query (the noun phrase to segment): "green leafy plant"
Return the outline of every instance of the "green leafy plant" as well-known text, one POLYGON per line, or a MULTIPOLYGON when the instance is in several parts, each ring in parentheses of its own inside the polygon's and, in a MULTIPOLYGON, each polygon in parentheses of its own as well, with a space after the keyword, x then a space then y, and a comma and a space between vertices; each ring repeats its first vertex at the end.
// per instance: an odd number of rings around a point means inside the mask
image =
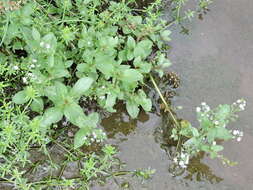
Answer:
POLYGON ((182 167, 186 167, 189 162, 189 158, 194 156, 200 152, 204 152, 208 154, 212 159, 217 157, 222 159, 223 163, 234 165, 235 163, 230 161, 223 156, 218 153, 223 150, 223 146, 218 144, 217 141, 227 141, 232 139, 236 139, 237 141, 241 141, 244 132, 237 130, 231 130, 226 127, 231 121, 235 121, 237 117, 236 113, 245 109, 246 101, 241 98, 231 105, 226 104, 220 105, 214 109, 210 109, 210 108, 204 101, 201 106, 196 108, 197 116, 200 126, 196 128, 192 126, 188 121, 183 120, 180 124, 180 130, 173 129, 171 137, 175 140, 180 140, 183 136, 187 139, 182 142, 182 146, 180 151, 174 160, 177 163, 182 167))

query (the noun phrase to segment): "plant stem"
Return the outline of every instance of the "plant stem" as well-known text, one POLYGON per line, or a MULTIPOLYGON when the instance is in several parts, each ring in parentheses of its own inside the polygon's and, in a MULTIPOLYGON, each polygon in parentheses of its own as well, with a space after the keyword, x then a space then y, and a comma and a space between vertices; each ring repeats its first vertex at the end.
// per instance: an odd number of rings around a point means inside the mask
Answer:
POLYGON ((161 92, 154 79, 152 75, 150 73, 150 78, 155 88, 163 102, 165 106, 165 111, 168 111, 173 120, 177 127, 181 127, 180 126, 178 122, 174 116, 170 108, 170 106, 169 106, 164 98, 164 97, 161 92))

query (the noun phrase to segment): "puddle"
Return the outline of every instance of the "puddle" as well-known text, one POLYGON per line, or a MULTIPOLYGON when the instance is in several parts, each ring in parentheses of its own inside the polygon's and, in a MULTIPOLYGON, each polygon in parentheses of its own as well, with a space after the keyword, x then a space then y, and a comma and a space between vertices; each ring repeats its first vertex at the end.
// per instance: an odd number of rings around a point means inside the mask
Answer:
MULTIPOLYGON (((177 106, 182 105, 184 109, 176 112, 179 116, 188 120, 196 125, 195 113, 195 109, 201 102, 205 101, 211 106, 217 106, 218 104, 231 103, 242 97, 247 100, 247 106, 246 111, 242 112, 238 121, 230 125, 231 129, 235 129, 240 128, 245 132, 245 136, 241 142, 231 142, 223 143, 225 148, 223 154, 233 161, 237 161, 238 165, 231 167, 226 167, 218 160, 213 160, 203 157, 192 160, 191 164, 183 175, 174 178, 168 171, 170 162, 166 153, 155 140, 153 135, 156 127, 160 125, 161 121, 159 117, 153 114, 149 114, 145 117, 150 119, 142 122, 135 120, 129 120, 127 114, 123 112, 116 113, 111 117, 106 119, 102 124, 113 138, 111 141, 114 142, 118 138, 124 138, 124 141, 116 141, 120 152, 119 156, 122 161, 126 163, 127 169, 132 170, 139 168, 146 168, 150 167, 156 169, 153 179, 142 184, 138 183, 133 179, 124 179, 131 182, 131 189, 141 190, 144 189, 153 190, 157 189, 166 190, 184 190, 188 189, 197 190, 201 189, 210 190, 216 189, 223 190, 250 190, 253 186, 253 178, 252 174, 253 168, 253 149, 249 147, 253 142, 253 129, 251 125, 253 118, 253 85, 252 87, 253 80, 252 76, 253 70, 252 62, 253 58, 253 38, 252 34, 253 28, 253 23, 252 19, 253 13, 253 2, 250 0, 236 1, 238 0, 224 0, 215 2, 210 8, 212 10, 205 16, 204 20, 195 20, 187 26, 190 30, 190 35, 182 35, 175 32, 173 35, 172 50, 170 54, 171 59, 174 63, 172 70, 176 71, 181 77, 182 84, 179 90, 179 96, 174 99, 173 103, 177 106), (118 131, 110 129, 119 127, 118 131)), ((102 187, 94 187, 94 189, 121 189, 116 186, 109 185, 102 187)))

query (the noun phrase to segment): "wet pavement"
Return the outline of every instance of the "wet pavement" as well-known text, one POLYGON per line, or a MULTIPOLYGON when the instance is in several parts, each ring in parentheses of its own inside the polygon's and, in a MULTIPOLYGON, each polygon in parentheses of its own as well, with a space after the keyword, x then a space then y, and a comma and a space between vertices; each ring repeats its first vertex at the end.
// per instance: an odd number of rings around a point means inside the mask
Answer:
MULTIPOLYGON (((150 167, 157 170, 154 177, 150 180, 141 184, 133 178, 123 179, 129 181, 131 185, 130 189, 140 190, 144 189, 151 190, 191 190, 197 190, 201 189, 210 190, 214 189, 217 190, 249 190, 253 189, 253 150, 251 146, 253 145, 253 128, 251 125, 253 121, 253 51, 253 1, 249 0, 224 0, 222 1, 215 1, 210 7, 210 12, 204 16, 204 20, 195 20, 188 25, 190 31, 190 35, 183 35, 175 30, 172 39, 170 57, 174 65, 170 68, 179 74, 181 78, 182 84, 179 90, 179 96, 175 98, 173 102, 174 106, 184 106, 183 110, 177 112, 178 116, 188 120, 196 125, 195 112, 195 108, 203 101, 207 102, 210 106, 214 107, 219 104, 232 103, 240 98, 245 98, 247 102, 246 111, 240 113, 240 118, 235 122, 230 125, 231 129, 239 129, 244 131, 244 139, 240 142, 232 141, 223 144, 225 148, 222 153, 228 158, 233 161, 237 161, 238 165, 231 167, 224 166, 219 160, 212 160, 205 157, 194 161, 197 162, 196 168, 193 163, 182 176, 174 177, 168 171, 170 164, 168 156, 164 150, 160 148, 160 144, 155 142, 154 131, 161 123, 161 119, 157 116, 153 114, 146 114, 142 113, 138 120, 130 120, 124 111, 115 114, 103 121, 102 125, 107 129, 120 127, 121 129, 114 131, 107 130, 112 137, 111 142, 117 145, 120 152, 119 157, 126 165, 126 170, 133 170, 139 168, 146 168, 150 167)), ((120 189, 114 182, 103 187, 94 187, 93 189, 109 190, 114 189, 120 189)))

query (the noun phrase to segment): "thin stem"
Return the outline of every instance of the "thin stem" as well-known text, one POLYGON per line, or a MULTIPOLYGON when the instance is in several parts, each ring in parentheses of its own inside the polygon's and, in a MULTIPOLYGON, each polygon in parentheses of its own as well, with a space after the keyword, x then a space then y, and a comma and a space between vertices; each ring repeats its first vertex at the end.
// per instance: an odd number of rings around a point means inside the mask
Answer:
MULTIPOLYGON (((165 110, 168 111, 173 120, 176 125, 176 128, 180 129, 180 125, 174 116, 169 106, 164 98, 164 97, 161 92, 154 79, 150 73, 150 77, 153 84, 155 88, 163 102, 165 106, 165 110)), ((181 135, 180 135, 178 140, 176 148, 176 152, 177 152, 180 144, 181 139, 181 135)))
POLYGON ((152 75, 150 73, 150 77, 153 84, 155 88, 163 102, 165 106, 165 110, 168 111, 173 120, 177 127, 178 127, 180 126, 178 122, 174 116, 169 106, 164 98, 164 97, 161 92, 156 83, 152 75))

